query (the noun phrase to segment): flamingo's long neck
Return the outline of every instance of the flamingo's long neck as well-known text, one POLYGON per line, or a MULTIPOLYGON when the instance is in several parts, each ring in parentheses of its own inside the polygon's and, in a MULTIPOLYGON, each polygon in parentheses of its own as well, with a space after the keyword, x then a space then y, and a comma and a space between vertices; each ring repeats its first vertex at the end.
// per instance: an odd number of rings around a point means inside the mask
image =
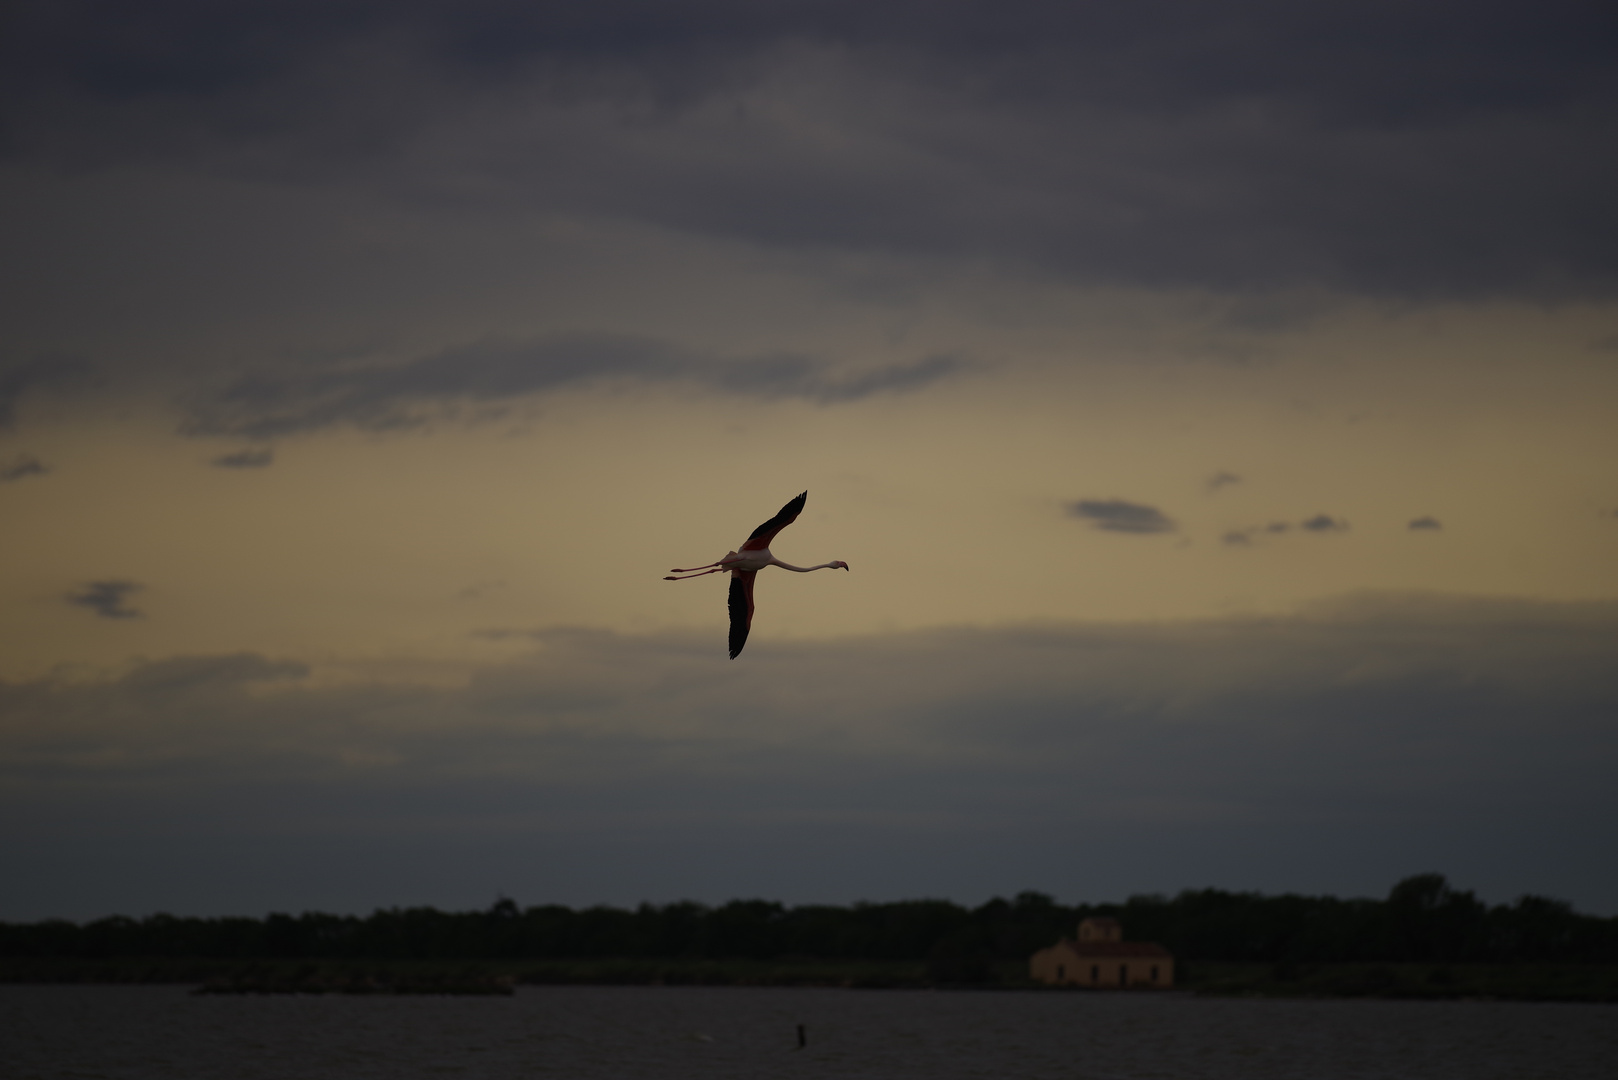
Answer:
POLYGON ((809 572, 824 568, 835 568, 833 563, 820 564, 815 566, 807 567, 801 567, 786 563, 772 557, 772 565, 796 572, 809 572))

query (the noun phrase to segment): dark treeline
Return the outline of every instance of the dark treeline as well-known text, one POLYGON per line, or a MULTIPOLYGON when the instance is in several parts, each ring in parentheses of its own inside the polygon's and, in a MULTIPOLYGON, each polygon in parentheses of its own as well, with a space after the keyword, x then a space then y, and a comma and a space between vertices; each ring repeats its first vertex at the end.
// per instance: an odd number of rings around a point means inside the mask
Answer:
POLYGON ((942 900, 790 907, 762 900, 734 901, 715 908, 693 903, 617 908, 522 907, 506 898, 478 912, 448 913, 429 908, 380 910, 366 917, 311 913, 254 918, 110 917, 82 924, 56 920, 27 924, 0 924, 0 957, 104 959, 123 957, 370 959, 805 958, 926 961, 933 970, 1017 960, 1074 932, 1078 919, 1095 915, 1119 918, 1129 939, 1161 942, 1183 961, 1300 964, 1359 962, 1510 963, 1618 963, 1618 919, 1577 914, 1565 902, 1530 896, 1492 908, 1433 873, 1400 881, 1383 901, 1199 890, 1172 897, 1136 896, 1121 904, 1064 906, 1034 891, 969 909, 942 900))

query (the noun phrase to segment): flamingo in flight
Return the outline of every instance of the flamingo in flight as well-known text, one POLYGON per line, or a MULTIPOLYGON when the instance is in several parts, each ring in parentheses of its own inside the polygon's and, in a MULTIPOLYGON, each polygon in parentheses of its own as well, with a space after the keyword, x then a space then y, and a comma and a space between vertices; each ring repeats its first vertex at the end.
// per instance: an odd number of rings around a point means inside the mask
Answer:
POLYGON ((795 521, 806 505, 807 491, 789 502, 772 518, 756 528, 738 551, 732 551, 719 561, 694 568, 673 570, 664 580, 688 580, 708 574, 729 571, 731 575, 728 602, 730 620, 729 655, 733 660, 740 654, 747 639, 754 610, 753 585, 758 572, 769 565, 801 573, 827 568, 849 570, 847 562, 835 561, 808 567, 798 567, 775 558, 769 549, 769 544, 780 531, 795 521))

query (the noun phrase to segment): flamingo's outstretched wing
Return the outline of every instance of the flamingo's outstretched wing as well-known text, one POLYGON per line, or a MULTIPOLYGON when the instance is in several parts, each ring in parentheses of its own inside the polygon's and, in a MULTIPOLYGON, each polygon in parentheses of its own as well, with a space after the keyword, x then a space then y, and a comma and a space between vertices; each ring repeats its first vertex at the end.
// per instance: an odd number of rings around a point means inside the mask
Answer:
POLYGON ((756 528, 740 550, 746 551, 767 549, 776 534, 796 520, 806 504, 807 492, 804 492, 786 504, 776 516, 756 528))
POLYGON ((732 571, 728 599, 730 621, 729 642, 729 655, 733 660, 741 653, 748 636, 754 608, 753 599, 753 586, 757 571, 732 571))

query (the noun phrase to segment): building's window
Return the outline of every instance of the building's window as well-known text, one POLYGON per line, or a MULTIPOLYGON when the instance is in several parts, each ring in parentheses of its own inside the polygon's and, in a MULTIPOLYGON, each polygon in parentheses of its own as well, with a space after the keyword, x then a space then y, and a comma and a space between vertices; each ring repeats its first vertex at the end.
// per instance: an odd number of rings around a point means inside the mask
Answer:
POLYGON ((1158 966, 1153 965, 1150 970, 1150 981, 1154 984, 1158 982, 1158 966))
POLYGON ((1127 977, 1128 969, 1127 964, 1120 964, 1119 973, 1119 984, 1122 986, 1127 984, 1127 977))
POLYGON ((1058 965, 1056 971, 1057 981, 1060 982, 1065 979, 1065 967, 1062 965, 1058 965))
POLYGON ((1099 984, 1100 980, 1100 972, 1099 965, 1093 965, 1091 972, 1091 980, 1092 984, 1099 984))

